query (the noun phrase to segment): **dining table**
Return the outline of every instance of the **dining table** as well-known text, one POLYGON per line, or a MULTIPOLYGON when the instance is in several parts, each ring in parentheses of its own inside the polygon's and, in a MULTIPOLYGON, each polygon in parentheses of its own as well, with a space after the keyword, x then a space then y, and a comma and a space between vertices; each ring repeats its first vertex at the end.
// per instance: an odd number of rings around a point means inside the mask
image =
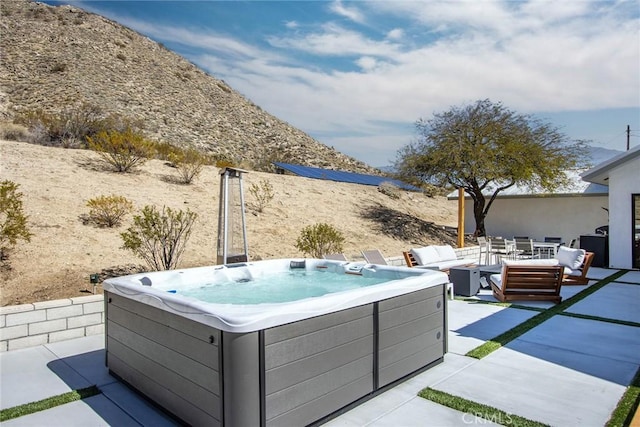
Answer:
POLYGON ((538 254, 540 258, 553 258, 556 256, 558 248, 562 243, 554 242, 545 242, 533 241, 533 248, 538 254))

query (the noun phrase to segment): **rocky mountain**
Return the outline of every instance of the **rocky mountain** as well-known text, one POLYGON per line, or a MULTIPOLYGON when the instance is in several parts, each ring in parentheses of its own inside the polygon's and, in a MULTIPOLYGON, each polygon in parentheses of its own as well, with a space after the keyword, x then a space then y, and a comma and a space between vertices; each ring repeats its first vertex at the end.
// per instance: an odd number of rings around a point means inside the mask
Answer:
POLYGON ((160 44, 134 31, 108 19, 70 6, 55 7, 26 0, 1 0, 0 8, 0 120, 11 122, 17 115, 40 109, 52 113, 81 104, 95 105, 107 114, 118 114, 143 123, 145 134, 154 140, 180 146, 193 146, 205 152, 231 159, 236 163, 255 167, 277 161, 365 173, 380 173, 375 169, 319 142, 308 135, 265 111, 241 95, 223 81, 212 76, 160 44))

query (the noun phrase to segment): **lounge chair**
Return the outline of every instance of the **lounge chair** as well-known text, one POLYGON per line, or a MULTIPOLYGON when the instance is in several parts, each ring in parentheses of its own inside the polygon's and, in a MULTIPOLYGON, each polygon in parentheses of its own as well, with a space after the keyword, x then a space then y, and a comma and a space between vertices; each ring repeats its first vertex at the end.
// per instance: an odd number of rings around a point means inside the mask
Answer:
POLYGON ((538 264, 531 264, 531 260, 518 261, 504 260, 501 274, 490 275, 490 283, 494 297, 502 302, 518 300, 533 301, 550 301, 557 304, 561 302, 560 290, 562 283, 564 266, 560 265, 553 265, 555 260, 535 260, 538 264))
POLYGON ((342 253, 335 253, 333 254, 327 254, 323 255, 323 258, 329 260, 348 261, 348 260, 344 254, 342 253))
POLYGON ((587 274, 594 257, 594 252, 587 252, 583 249, 569 248, 560 245, 555 258, 558 260, 559 264, 565 267, 564 271, 563 284, 568 285, 587 285, 589 281, 587 277, 587 274))
POLYGON ((387 265, 386 260, 380 250, 376 249, 368 250, 362 251, 362 254, 367 263, 372 264, 383 265, 387 265))

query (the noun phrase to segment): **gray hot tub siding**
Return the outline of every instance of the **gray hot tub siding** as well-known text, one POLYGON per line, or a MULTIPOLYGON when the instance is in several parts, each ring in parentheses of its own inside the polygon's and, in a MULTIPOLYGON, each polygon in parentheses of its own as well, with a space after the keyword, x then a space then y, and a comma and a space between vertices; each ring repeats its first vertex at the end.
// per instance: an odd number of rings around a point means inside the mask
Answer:
POLYGON ((446 350, 446 285, 437 286, 381 301, 250 333, 235 333, 225 332, 154 307, 107 292, 105 296, 107 320, 106 331, 107 365, 111 371, 177 417, 192 425, 259 426, 304 425, 316 422, 359 400, 363 400, 399 380, 441 361, 446 350))

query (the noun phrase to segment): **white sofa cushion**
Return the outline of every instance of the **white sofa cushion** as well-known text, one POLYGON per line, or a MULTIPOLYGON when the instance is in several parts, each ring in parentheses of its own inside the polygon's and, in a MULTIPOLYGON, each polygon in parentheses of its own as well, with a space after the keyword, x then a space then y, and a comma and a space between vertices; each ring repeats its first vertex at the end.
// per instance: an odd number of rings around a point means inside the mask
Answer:
POLYGON ((583 263, 586 253, 585 249, 569 248, 560 246, 555 257, 558 261, 560 265, 567 267, 572 270, 579 270, 583 263))
POLYGON ((474 264, 478 263, 476 259, 456 259, 454 260, 439 261, 437 262, 431 263, 424 265, 420 265, 416 267, 420 268, 436 270, 448 270, 455 267, 460 267, 474 264))
POLYGON ((575 276, 579 277, 582 276, 582 270, 580 269, 575 269, 575 270, 565 266, 563 272, 564 275, 575 276))
POLYGON ((490 282, 494 283, 498 288, 502 288, 502 274, 493 274, 491 275, 490 276, 490 282))
POLYGON ((425 246, 421 248, 415 248, 411 249, 411 253, 416 260, 419 265, 425 265, 440 261, 440 256, 436 250, 433 246, 425 246))
POLYGON ((436 249, 432 246, 425 246, 427 247, 415 248, 411 249, 410 252, 413 256, 418 265, 426 265, 440 261, 439 255, 436 249))
POLYGON ((440 261, 443 261, 456 260, 457 258, 455 251, 452 246, 448 245, 444 245, 440 246, 434 246, 439 255, 440 261))

